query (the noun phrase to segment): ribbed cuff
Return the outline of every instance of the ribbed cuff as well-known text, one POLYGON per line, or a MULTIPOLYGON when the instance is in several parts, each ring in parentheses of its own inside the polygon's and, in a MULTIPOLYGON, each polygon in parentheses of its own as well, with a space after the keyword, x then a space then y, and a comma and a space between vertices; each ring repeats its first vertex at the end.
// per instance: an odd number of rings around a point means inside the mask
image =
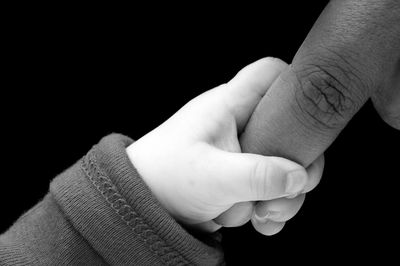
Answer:
POLYGON ((126 149, 133 141, 125 136, 114 134, 102 139, 81 161, 54 180, 51 185, 51 190, 66 215, 74 226, 81 234, 106 261, 113 265, 136 264, 148 265, 152 264, 173 265, 186 265, 190 264, 207 265, 216 265, 222 261, 222 252, 220 248, 211 247, 193 237, 172 218, 158 202, 140 176, 127 156, 126 149))

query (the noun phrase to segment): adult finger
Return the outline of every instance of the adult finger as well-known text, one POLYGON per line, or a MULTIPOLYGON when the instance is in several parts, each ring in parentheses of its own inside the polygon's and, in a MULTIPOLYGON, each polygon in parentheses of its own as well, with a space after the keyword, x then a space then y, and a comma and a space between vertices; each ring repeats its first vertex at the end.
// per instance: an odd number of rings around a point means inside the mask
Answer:
MULTIPOLYGON (((265 57, 245 67, 237 73, 238 74, 223 87, 226 93, 226 98, 230 98, 226 102, 230 105, 236 121, 238 133, 240 134, 258 103, 274 81, 279 75, 288 65, 280 59, 269 57, 265 57)), ((254 202, 239 202, 223 213, 215 219, 216 222, 226 227, 240 226, 249 221, 254 207, 254 202)))
POLYGON ((226 102, 231 108, 231 110, 235 117, 238 128, 238 132, 241 132, 246 124, 258 103, 265 94, 271 85, 280 74, 288 65, 283 61, 277 58, 270 57, 266 57, 248 65, 238 72, 235 77, 226 84, 223 88, 226 91, 225 96, 228 100, 226 102))
POLYGON ((322 177, 323 172, 325 163, 324 154, 320 156, 306 169, 309 177, 308 181, 303 192, 304 193, 310 192, 312 190, 318 185, 322 177))
POLYGON ((247 152, 284 157, 308 166, 312 162, 330 145, 347 123, 377 88, 380 88, 388 77, 393 75, 400 58, 400 0, 366 0, 364 1, 331 1, 320 16, 297 53, 292 63, 271 86, 256 108, 240 139, 242 151, 247 152))
POLYGON ((396 129, 400 130, 400 61, 398 62, 397 72, 393 76, 389 78, 386 85, 379 89, 373 94, 372 99, 374 105, 376 109, 384 121, 396 129))

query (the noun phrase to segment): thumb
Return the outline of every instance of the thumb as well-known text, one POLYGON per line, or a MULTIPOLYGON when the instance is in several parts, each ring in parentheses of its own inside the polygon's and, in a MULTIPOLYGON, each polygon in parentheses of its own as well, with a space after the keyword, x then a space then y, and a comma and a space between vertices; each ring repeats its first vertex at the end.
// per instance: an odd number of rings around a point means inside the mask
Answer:
POLYGON ((299 194, 304 188, 307 183, 308 177, 306 170, 300 165, 284 158, 264 156, 255 154, 245 153, 233 153, 221 150, 211 147, 211 152, 207 157, 212 163, 208 164, 208 172, 215 182, 218 189, 224 197, 223 203, 232 204, 239 202, 267 200, 299 194))

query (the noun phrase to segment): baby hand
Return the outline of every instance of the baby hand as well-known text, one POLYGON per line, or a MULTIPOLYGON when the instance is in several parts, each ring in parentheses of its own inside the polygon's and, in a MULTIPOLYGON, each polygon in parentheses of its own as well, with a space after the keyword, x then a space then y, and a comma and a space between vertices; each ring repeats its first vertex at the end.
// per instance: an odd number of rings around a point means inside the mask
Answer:
POLYGON ((222 226, 240 226, 251 219, 257 230, 265 234, 274 234, 283 227, 283 222, 290 218, 297 212, 304 200, 304 196, 294 197, 314 188, 318 183, 322 174, 323 159, 319 159, 308 171, 298 164, 283 158, 242 153, 238 138, 256 106, 273 82, 287 65, 279 59, 264 58, 244 68, 229 82, 206 92, 195 98, 188 103, 164 123, 129 146, 127 150, 130 159, 154 195, 170 214, 174 218, 183 225, 209 232, 214 232, 222 226), (255 213, 254 201, 265 201, 265 206, 258 207, 255 213), (264 217, 263 211, 272 209, 275 216, 264 217), (268 227, 265 219, 276 221, 268 227))

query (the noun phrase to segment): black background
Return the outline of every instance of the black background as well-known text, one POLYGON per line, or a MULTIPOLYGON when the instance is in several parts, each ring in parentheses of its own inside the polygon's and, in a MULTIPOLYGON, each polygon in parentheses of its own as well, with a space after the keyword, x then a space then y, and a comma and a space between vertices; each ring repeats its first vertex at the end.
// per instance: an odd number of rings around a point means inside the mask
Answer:
MULTIPOLYGON (((6 23, 10 36, 4 40, 10 47, 3 52, 11 59, 6 66, 4 88, 6 92, 2 98, 3 153, 1 207, 1 231, 5 230, 25 211, 31 207, 46 194, 51 179, 79 159, 104 136, 115 131, 137 139, 164 121, 190 99, 211 88, 229 80, 244 66, 262 57, 275 56, 289 63, 327 1, 301 1, 301 4, 286 3, 244 8, 238 4, 236 12, 200 6, 169 6, 173 13, 161 6, 145 8, 137 6, 45 7, 34 12, 25 6, 6 23)), ((399 132, 383 123, 369 101, 348 125, 335 142, 326 152, 326 166, 324 176, 319 187, 309 194, 303 207, 293 220, 289 221, 282 232, 272 237, 261 236, 248 224, 240 228, 222 229, 225 254, 228 265, 240 262, 269 264, 286 263, 369 261, 376 259, 380 262, 397 258, 398 244, 397 230, 398 190, 396 182, 399 177, 399 132)))

